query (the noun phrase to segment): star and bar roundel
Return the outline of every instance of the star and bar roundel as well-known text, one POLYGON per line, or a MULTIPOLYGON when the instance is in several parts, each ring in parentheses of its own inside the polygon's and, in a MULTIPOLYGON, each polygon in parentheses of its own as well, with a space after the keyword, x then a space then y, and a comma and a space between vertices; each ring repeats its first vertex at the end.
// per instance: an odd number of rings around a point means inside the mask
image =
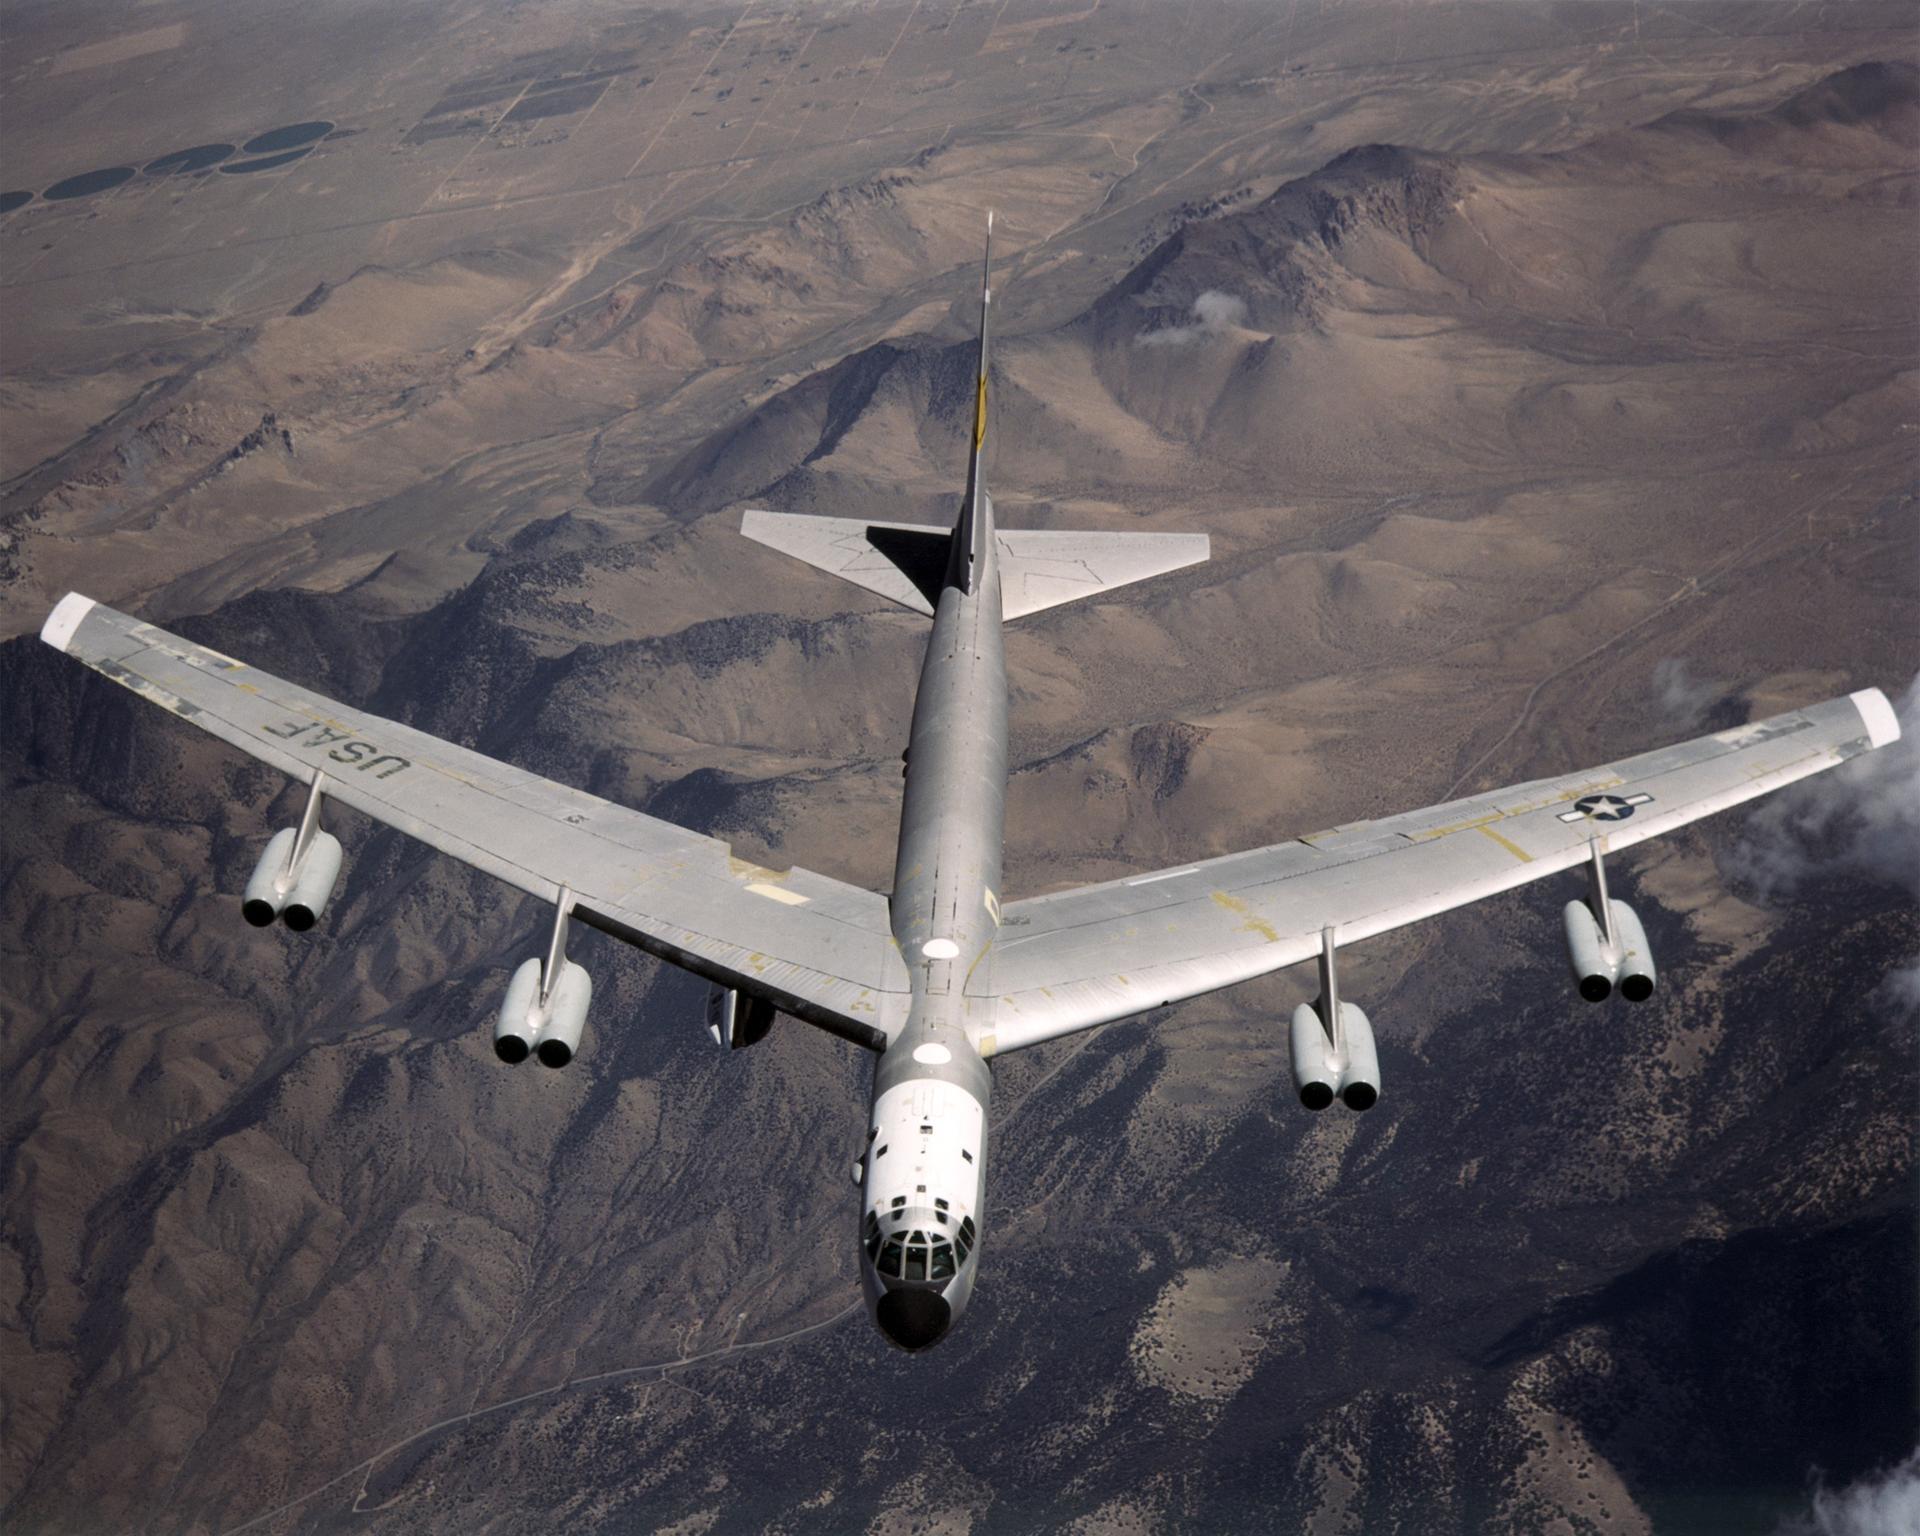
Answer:
POLYGON ((1576 801, 1572 809, 1559 814, 1558 819, 1566 823, 1584 819, 1609 822, 1622 821, 1632 816, 1638 806, 1652 802, 1654 797, 1645 793, 1637 793, 1623 797, 1605 793, 1587 795, 1576 801))

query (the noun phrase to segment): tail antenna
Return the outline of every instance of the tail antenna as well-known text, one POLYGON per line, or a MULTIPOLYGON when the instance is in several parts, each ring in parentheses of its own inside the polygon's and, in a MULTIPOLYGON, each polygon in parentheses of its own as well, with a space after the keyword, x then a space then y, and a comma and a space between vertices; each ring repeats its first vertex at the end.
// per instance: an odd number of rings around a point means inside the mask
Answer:
POLYGON ((976 412, 974 427, 974 452, 977 457, 984 440, 986 428, 986 397, 987 389, 989 313, 991 298, 990 276, 993 212, 990 208, 987 213, 985 252, 983 260, 981 309, 979 333, 976 412))

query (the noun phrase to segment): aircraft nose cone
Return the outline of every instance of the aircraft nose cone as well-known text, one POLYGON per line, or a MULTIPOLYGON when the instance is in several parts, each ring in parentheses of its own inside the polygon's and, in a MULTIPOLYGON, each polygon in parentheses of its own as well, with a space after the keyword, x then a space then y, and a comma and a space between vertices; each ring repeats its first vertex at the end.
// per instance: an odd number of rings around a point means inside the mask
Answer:
POLYGON ((897 1289, 889 1291, 878 1300, 875 1314, 879 1327, 895 1343, 908 1350, 918 1350, 930 1346, 943 1336, 951 1322, 951 1308, 944 1298, 934 1292, 925 1290, 897 1289))

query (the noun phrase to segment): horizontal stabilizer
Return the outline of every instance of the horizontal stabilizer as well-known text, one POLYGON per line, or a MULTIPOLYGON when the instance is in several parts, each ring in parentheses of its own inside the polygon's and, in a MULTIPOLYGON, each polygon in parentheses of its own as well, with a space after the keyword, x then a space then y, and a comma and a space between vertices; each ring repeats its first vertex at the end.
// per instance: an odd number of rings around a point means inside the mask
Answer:
POLYGON ((1003 596, 1003 617, 1009 620, 1083 598, 1100 595, 1120 587, 1208 560, 1210 542, 1206 534, 1027 530, 1001 530, 997 533, 1003 596))
POLYGON ((946 572, 951 541, 950 529, 921 525, 748 510, 744 515, 740 532, 746 537, 861 586, 921 614, 932 616, 946 572))

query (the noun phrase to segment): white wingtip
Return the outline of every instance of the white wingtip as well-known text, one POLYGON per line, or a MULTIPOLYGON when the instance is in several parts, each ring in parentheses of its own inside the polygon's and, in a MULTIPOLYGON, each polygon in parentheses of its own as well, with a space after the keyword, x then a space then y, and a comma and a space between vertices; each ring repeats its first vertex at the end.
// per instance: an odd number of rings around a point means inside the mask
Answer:
POLYGON ((66 652, 79 625, 96 605, 95 600, 71 591, 51 611, 41 630, 41 639, 59 651, 66 652))
POLYGON ((1877 749, 1900 739, 1902 732, 1896 713, 1886 696, 1879 688, 1857 691, 1849 696, 1867 728, 1871 748, 1877 749))

